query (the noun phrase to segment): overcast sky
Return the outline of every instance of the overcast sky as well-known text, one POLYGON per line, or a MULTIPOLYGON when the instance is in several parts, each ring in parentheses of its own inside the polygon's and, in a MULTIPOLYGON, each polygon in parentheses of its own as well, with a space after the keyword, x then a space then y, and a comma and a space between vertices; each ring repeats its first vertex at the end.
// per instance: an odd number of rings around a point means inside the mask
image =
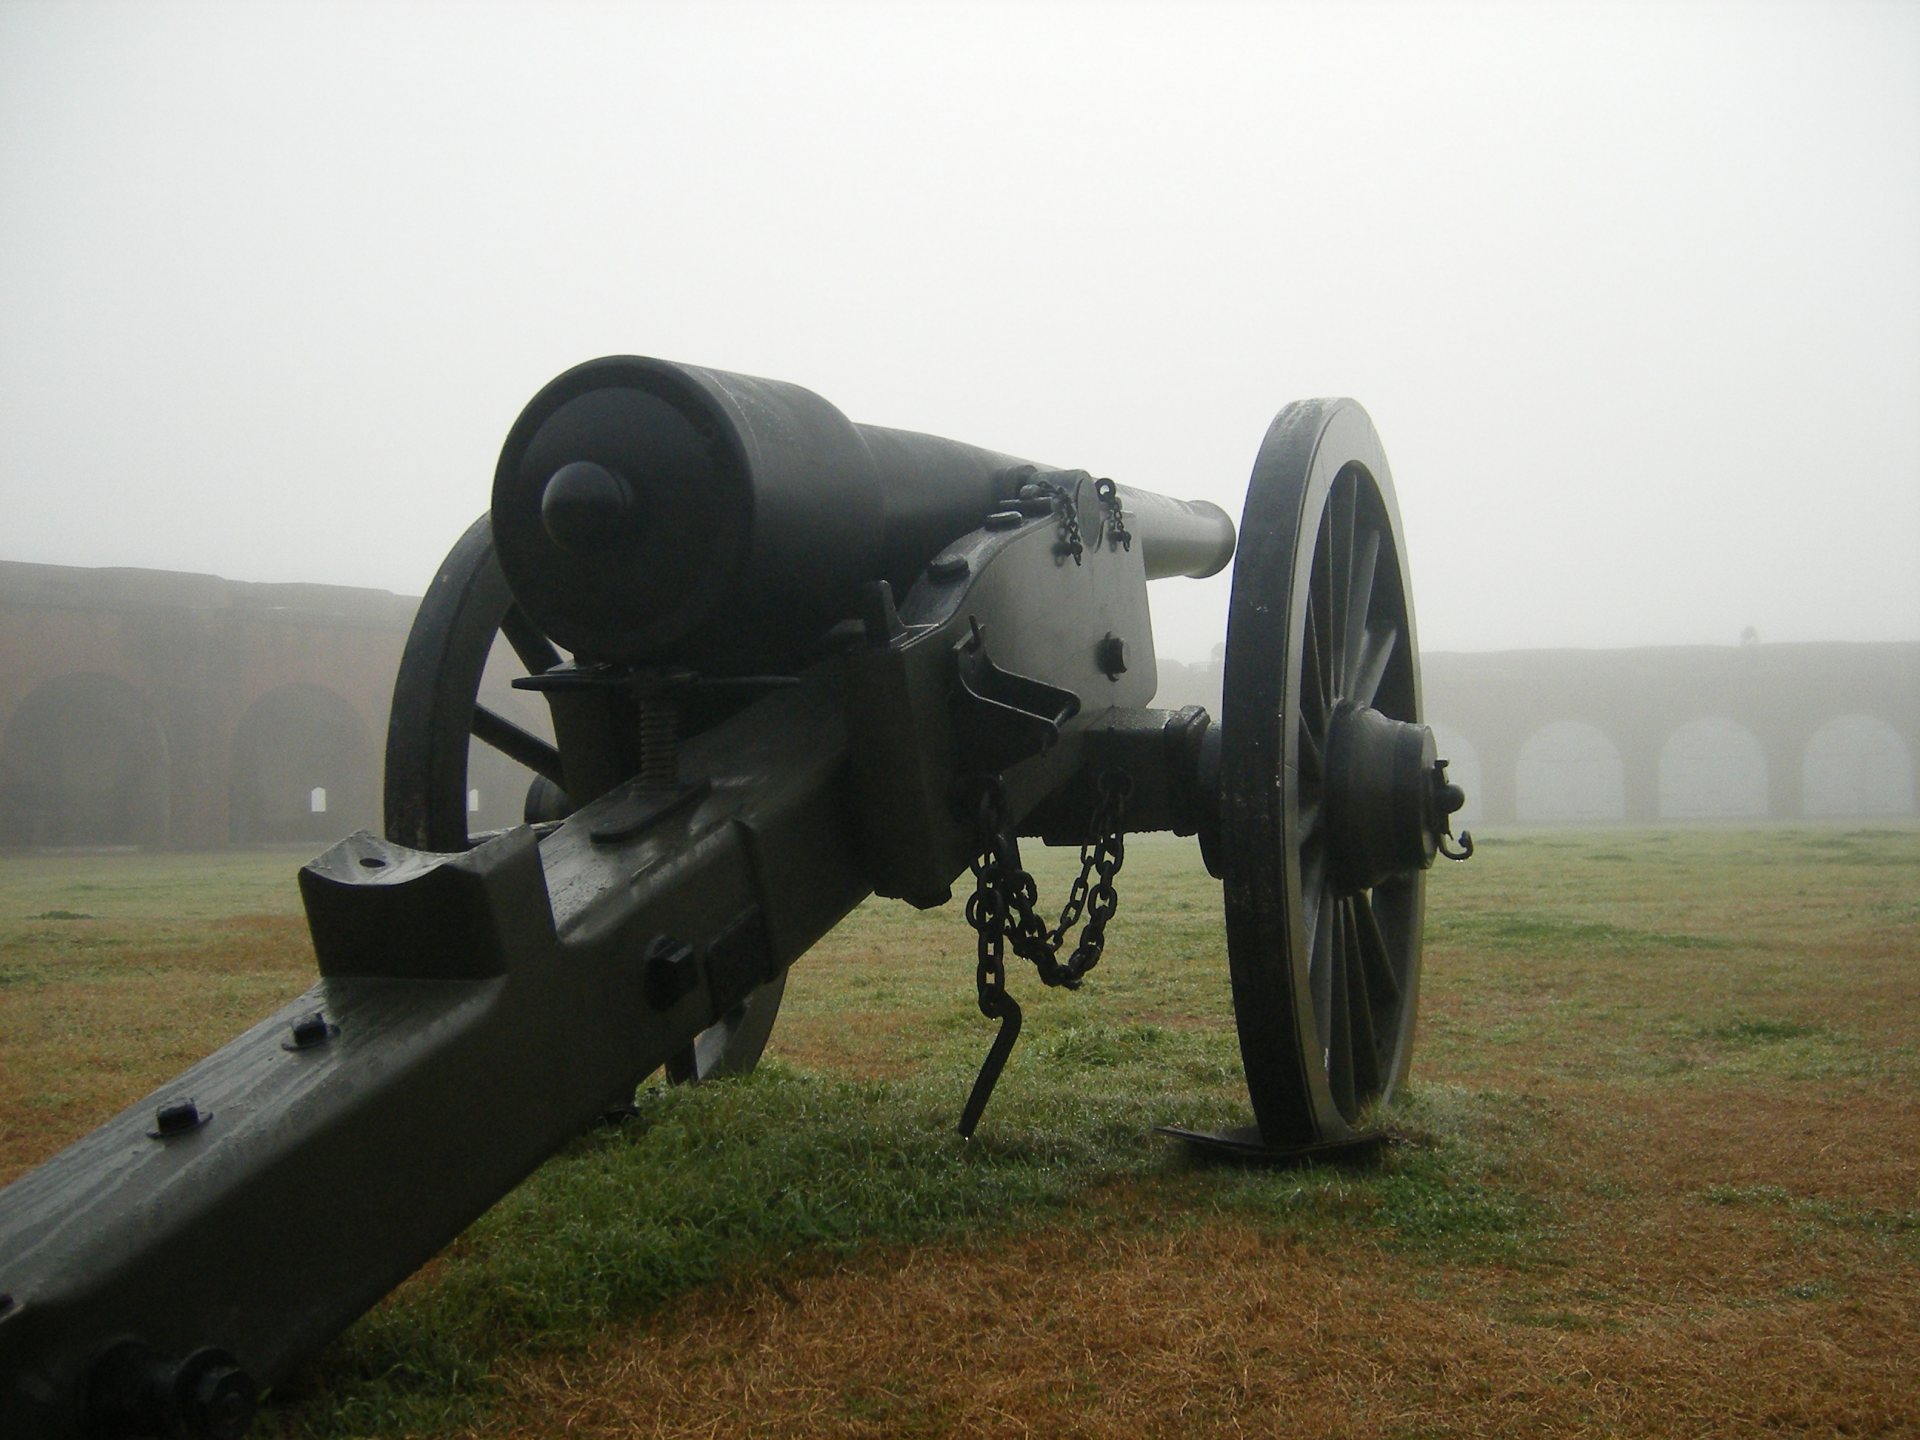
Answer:
MULTIPOLYGON (((1291 398, 1348 393, 1369 407, 1392 459, 1425 649, 1734 642, 1748 625, 1764 640, 1920 638, 1920 5, 751 4, 0 3, 0 558, 420 589, 463 526, 485 506, 498 444, 521 406, 553 373, 599 353, 645 353, 804 383, 859 421, 924 430, 1238 509, 1269 418, 1291 398)), ((1224 626, 1226 580, 1154 587, 1161 652, 1204 656, 1224 626)))

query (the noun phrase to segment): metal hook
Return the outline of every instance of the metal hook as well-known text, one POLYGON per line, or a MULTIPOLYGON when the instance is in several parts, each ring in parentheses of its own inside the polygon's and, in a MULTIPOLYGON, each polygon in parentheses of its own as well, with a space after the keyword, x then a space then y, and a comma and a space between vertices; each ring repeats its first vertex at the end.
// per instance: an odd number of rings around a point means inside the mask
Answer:
POLYGON ((1001 992, 997 1007, 1001 1024, 962 1112, 957 1132, 964 1138, 971 1139, 1021 1030, 1023 1016, 1020 1007, 1011 996, 1001 992))

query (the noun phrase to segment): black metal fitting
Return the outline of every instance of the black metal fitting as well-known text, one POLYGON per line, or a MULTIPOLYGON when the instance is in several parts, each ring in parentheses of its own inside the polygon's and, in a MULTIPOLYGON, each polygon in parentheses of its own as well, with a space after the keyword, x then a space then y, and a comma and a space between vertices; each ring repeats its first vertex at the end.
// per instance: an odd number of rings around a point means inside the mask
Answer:
POLYGON ((685 943, 666 936, 660 936, 649 942, 643 954, 645 992, 648 1003, 656 1009, 667 1010, 694 991, 699 981, 698 961, 693 949, 685 943))
POLYGON ((927 573, 930 578, 943 581, 962 579, 970 573, 971 565, 966 555, 946 555, 937 558, 929 564, 927 573))
POLYGON ((201 1110, 192 1098, 166 1103, 156 1110, 155 1127, 147 1132, 150 1138, 166 1140, 195 1131, 205 1125, 212 1117, 212 1112, 201 1110))
POLYGON ((859 599, 861 623, 866 644, 875 647, 884 647, 898 642, 905 635, 905 628, 899 616, 891 584, 884 579, 862 585, 859 599))
POLYGON ((1435 817, 1434 746, 1431 730, 1417 723, 1397 720, 1373 708, 1341 700, 1333 708, 1325 749, 1328 876, 1338 894, 1355 894, 1392 877, 1430 867, 1446 821, 1435 817))
POLYGON ((1429 776, 1436 832, 1436 846, 1439 854, 1450 860, 1461 861, 1469 859, 1474 852, 1474 843, 1470 831, 1460 830, 1456 846, 1448 843, 1454 839, 1452 832, 1452 816, 1464 807, 1466 800, 1464 789, 1448 780, 1446 774, 1447 760, 1436 758, 1429 776))
POLYGON ((1016 528, 1025 523, 1028 517, 1016 509, 994 511, 986 517, 985 528, 992 531, 1003 531, 1016 528))
POLYGON ((132 1437, 175 1436, 198 1440, 239 1440, 250 1426, 259 1398, 259 1386, 227 1351, 203 1347, 175 1365, 138 1340, 126 1339, 110 1344, 89 1367, 83 1388, 84 1434, 106 1440, 128 1440, 132 1437))
POLYGON ((290 1028, 290 1038, 281 1045, 284 1050, 299 1051, 312 1049, 325 1045, 338 1033, 338 1027, 328 1021, 322 1011, 316 1011, 295 1021, 290 1028))
POLYGON ((1116 680, 1127 671, 1126 646, 1123 638, 1109 634, 1098 643, 1096 662, 1100 670, 1112 680, 1116 680))

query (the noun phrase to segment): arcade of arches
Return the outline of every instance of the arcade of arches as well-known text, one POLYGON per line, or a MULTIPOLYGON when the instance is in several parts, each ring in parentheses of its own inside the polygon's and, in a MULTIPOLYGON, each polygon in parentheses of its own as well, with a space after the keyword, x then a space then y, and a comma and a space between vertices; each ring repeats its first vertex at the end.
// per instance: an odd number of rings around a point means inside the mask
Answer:
MULTIPOLYGON (((1610 651, 1533 651, 1423 654, 1423 708, 1452 776, 1469 794, 1463 824, 1530 824, 1900 817, 1916 814, 1916 761, 1920 761, 1920 643, 1671 647, 1610 651)), ((1221 675, 1218 655, 1212 665, 1185 667, 1163 661, 1159 705, 1199 703, 1217 711, 1221 675)))
MULTIPOLYGON (((386 592, 313 585, 253 585, 190 574, 0 563, 0 846, 207 846, 273 842, 324 843, 379 822, 380 766, 388 699, 415 602, 386 592)), ((1467 824, 1913 816, 1920 741, 1920 645, 1912 642, 1424 655, 1425 714, 1469 799, 1467 824)), ((476 830, 516 820, 528 776, 490 752, 479 751, 468 777, 468 807, 476 830)), ((1203 704, 1218 713, 1218 660, 1200 667, 1162 660, 1159 705, 1203 704)), ((529 726, 539 720, 520 691, 489 700, 529 726)))

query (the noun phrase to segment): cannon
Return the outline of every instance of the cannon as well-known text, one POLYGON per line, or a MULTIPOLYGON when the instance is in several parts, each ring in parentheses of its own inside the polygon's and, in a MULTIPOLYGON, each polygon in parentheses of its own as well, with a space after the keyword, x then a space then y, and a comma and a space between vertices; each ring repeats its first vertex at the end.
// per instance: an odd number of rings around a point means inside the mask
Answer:
POLYGON ((1220 509, 934 437, 858 424, 803 387, 655 360, 613 356, 570 369, 537 394, 506 436, 487 512, 455 545, 420 604, 396 682, 386 755, 385 834, 355 833, 298 872, 320 976, 308 992, 0 1194, 0 1435, 240 1435, 258 1399, 569 1140, 656 1074, 690 1082, 751 1069, 769 1039, 789 966, 871 893, 935 907, 965 889, 980 1012, 997 1027, 958 1126, 973 1136, 1020 1029, 1008 952, 1050 984, 1077 988, 1101 956, 1127 833, 1193 833, 1223 892, 1232 993, 1254 1124, 1196 1140, 1258 1157, 1366 1144, 1409 1065, 1420 968, 1424 874, 1437 854, 1465 855, 1449 824, 1461 801, 1422 721, 1416 640, 1400 527, 1385 456, 1365 411, 1347 400, 1298 402, 1279 413, 1259 449, 1239 530, 1220 509), (1147 582, 1217 573, 1234 560, 1221 713, 1158 709, 1147 582), (469 763, 489 750, 530 770, 523 824, 470 833, 469 763), (1042 919, 1020 840, 1081 846, 1081 873, 1058 924, 1042 919), (516 660, 512 692, 552 721, 533 726, 482 686, 496 651, 516 660))

